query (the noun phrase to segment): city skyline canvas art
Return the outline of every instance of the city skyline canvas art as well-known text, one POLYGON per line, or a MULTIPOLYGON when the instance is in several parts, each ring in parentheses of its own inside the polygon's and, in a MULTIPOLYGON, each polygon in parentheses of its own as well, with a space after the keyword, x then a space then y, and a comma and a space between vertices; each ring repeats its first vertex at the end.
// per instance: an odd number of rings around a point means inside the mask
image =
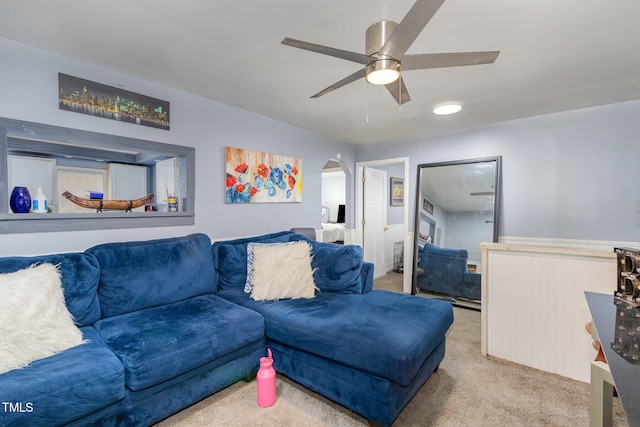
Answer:
POLYGON ((110 86, 61 73, 58 73, 58 95, 59 109, 111 119, 146 126, 170 130, 170 103, 165 101, 119 88, 115 86, 110 86))

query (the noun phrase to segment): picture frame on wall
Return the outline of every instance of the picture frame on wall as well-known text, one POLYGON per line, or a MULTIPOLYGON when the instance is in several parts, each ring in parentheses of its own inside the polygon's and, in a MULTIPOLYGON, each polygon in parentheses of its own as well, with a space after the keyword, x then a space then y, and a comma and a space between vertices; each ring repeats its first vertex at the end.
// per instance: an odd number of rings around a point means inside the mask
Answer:
POLYGON ((259 203, 302 203, 302 159, 298 158, 232 147, 225 147, 225 203, 230 204, 259 203))
POLYGON ((145 126, 166 130, 170 130, 170 102, 126 90, 115 86, 111 86, 69 75, 58 73, 58 99, 59 109, 84 114, 145 126))
POLYGON ((423 210, 432 215, 433 215, 434 209, 434 205, 425 198, 423 200, 423 210))
POLYGON ((390 189, 391 187, 390 196, 390 206, 404 206, 404 179, 397 177, 390 177, 390 189))

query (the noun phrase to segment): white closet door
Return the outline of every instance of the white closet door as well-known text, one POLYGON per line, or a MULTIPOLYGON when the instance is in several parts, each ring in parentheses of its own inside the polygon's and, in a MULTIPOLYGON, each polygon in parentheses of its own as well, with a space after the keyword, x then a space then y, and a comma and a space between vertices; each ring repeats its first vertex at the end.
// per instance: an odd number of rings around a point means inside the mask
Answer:
MULTIPOLYGON (((143 166, 127 165, 124 164, 110 163, 107 168, 108 184, 106 199, 114 199, 131 200, 140 198, 148 195, 147 171, 147 167, 143 166)), ((144 206, 139 208, 134 209, 134 211, 144 211, 144 206)))
MULTIPOLYGON (((79 197, 83 198, 88 197, 88 191, 104 193, 106 185, 106 170, 102 169, 82 168, 66 166, 59 166, 57 169, 57 183, 60 193, 67 191, 79 197)), ((94 213, 95 210, 82 207, 75 204, 64 197, 59 196, 58 213, 94 213)))

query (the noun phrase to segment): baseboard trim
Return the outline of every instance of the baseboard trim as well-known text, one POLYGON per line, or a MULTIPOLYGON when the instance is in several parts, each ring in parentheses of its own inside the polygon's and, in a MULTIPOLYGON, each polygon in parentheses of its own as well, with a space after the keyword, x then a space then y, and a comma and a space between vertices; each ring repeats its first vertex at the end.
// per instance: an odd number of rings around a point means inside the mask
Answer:
POLYGON ((547 238, 517 237, 519 236, 501 236, 499 240, 500 243, 516 245, 522 245, 569 248, 584 249, 591 249, 607 251, 612 251, 614 247, 636 247, 640 248, 640 242, 636 241, 611 241, 589 240, 569 239, 547 238))

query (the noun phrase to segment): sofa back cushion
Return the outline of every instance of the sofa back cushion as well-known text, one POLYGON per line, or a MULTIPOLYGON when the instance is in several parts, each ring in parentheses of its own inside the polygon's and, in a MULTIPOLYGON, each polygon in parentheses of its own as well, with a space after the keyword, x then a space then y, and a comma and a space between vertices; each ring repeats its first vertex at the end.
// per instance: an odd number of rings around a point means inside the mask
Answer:
POLYGON ((431 243, 426 243, 423 249, 424 252, 429 255, 434 255, 446 257, 456 258, 466 260, 468 259, 468 250, 464 249, 447 248, 438 246, 431 243))
POLYGON ((176 302, 195 296, 214 292, 215 274, 211 253, 211 242, 208 236, 201 234, 193 234, 188 236, 145 241, 102 244, 86 250, 97 259, 100 267, 100 281, 98 292, 103 318, 176 302))
POLYGON ((418 267, 424 269, 424 274, 418 278, 418 286, 422 289, 433 292, 456 296, 462 296, 463 288, 464 275, 467 271, 468 252, 463 249, 442 248, 429 243, 428 242, 418 255, 419 260, 418 267))
POLYGON ((322 292, 328 292, 345 294, 364 293, 363 282, 361 274, 363 258, 362 247, 354 245, 343 245, 313 241, 301 235, 295 234, 290 236, 290 240, 303 240, 308 241, 312 248, 312 260, 311 264, 314 271, 314 280, 318 289, 322 292))
POLYGON ((420 264, 425 266, 425 270, 432 271, 436 270, 441 274, 456 278, 462 280, 463 274, 467 271, 468 251, 464 249, 443 248, 429 243, 427 243, 422 251, 420 251, 419 256, 421 259, 420 264))
POLYGON ((214 265, 218 276, 217 288, 216 292, 220 290, 237 289, 244 289, 247 277, 247 246, 249 242, 262 243, 289 242, 289 238, 293 233, 285 231, 252 237, 232 240, 215 242, 212 247, 214 265))
POLYGON ((61 281, 66 305, 76 324, 83 326, 92 325, 101 318, 101 314, 97 290, 99 275, 99 268, 97 260, 92 256, 80 253, 67 253, 27 257, 12 257, 0 258, 0 273, 9 273, 24 269, 34 264, 50 263, 58 266, 61 276, 61 281))

